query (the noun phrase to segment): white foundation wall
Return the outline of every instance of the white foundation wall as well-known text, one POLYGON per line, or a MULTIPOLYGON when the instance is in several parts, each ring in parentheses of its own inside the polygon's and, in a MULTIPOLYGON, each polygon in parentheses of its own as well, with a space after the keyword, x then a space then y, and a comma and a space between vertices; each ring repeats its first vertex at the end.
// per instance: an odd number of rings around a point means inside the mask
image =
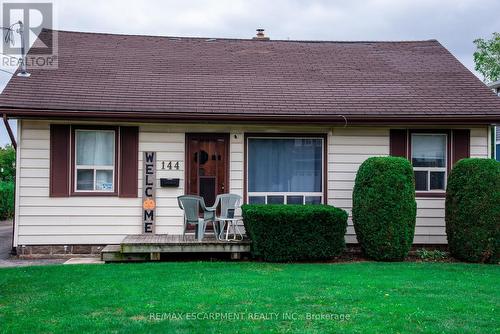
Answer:
MULTIPOLYGON (((182 213, 177 204, 177 196, 184 194, 185 132, 222 132, 230 134, 229 167, 230 192, 243 196, 244 158, 244 132, 328 133, 327 203, 352 212, 352 190, 357 169, 364 160, 371 156, 389 155, 389 128, 358 127, 354 128, 262 126, 249 126, 146 124, 139 124, 139 196, 142 183, 142 156, 144 151, 157 151, 157 207, 156 232, 181 234, 183 229, 182 213), (179 188, 160 188, 159 178, 180 178, 179 188), (179 161, 179 170, 161 170, 161 161, 179 161)), ((18 177, 16 199, 16 222, 15 245, 80 244, 117 244, 128 234, 139 234, 141 230, 141 198, 94 197, 49 198, 49 175, 50 121, 21 120, 18 127, 18 177)), ((446 243, 444 223, 444 199, 419 199, 415 243, 446 243)), ((488 128, 471 128, 471 156, 476 157, 488 157, 489 151, 488 128)), ((346 238, 346 242, 356 242, 351 217, 346 238)))

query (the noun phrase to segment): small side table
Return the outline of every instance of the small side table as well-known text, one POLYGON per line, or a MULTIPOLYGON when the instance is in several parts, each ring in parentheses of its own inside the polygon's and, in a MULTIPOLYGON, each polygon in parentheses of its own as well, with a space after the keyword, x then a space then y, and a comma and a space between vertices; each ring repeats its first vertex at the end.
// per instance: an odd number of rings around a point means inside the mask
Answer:
POLYGON ((238 223, 242 221, 241 219, 237 218, 219 218, 218 220, 220 221, 221 225, 221 232, 218 239, 222 240, 224 235, 224 229, 227 222, 226 234, 224 240, 231 241, 238 241, 243 240, 243 234, 242 234, 240 229, 239 228, 238 223), (230 240, 229 236, 229 232, 232 227, 233 233, 232 231, 233 236, 230 240), (236 236, 239 235, 239 237, 236 236))

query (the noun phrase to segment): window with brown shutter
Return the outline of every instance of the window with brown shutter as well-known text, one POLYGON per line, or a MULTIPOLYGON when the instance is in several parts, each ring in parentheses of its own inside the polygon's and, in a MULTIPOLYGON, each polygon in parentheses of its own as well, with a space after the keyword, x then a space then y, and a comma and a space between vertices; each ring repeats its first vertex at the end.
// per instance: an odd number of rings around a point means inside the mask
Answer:
POLYGON ((453 165, 461 159, 470 157, 470 129, 454 129, 453 132, 453 136, 452 140, 453 144, 453 160, 453 165))
POLYGON ((390 129, 390 155, 400 157, 407 157, 407 148, 408 144, 407 142, 408 130, 406 129, 390 129))
POLYGON ((470 130, 466 129, 442 130, 418 129, 390 129, 390 155, 405 157, 411 162, 414 167, 417 196, 422 197, 444 197, 445 193, 447 176, 453 166, 459 159, 470 157, 470 130))
POLYGON ((49 193, 50 197, 68 197, 69 195, 70 183, 70 126, 65 124, 50 124, 50 180, 49 193))
POLYGON ((138 156, 139 136, 138 127, 120 127, 120 156, 119 179, 119 197, 138 197, 138 156))
POLYGON ((51 162, 50 171, 50 197, 81 196, 106 196, 137 197, 138 189, 138 127, 123 127, 63 125, 53 124, 51 128, 50 151, 51 162))

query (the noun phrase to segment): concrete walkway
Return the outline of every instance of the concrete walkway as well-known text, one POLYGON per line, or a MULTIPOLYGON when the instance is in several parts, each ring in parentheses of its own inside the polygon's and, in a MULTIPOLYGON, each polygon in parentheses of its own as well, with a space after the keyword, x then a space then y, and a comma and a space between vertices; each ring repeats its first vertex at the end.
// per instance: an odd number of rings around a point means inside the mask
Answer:
POLYGON ((94 257, 90 258, 80 257, 82 258, 74 257, 76 258, 71 258, 64 262, 63 264, 67 265, 82 264, 104 264, 105 262, 100 260, 100 258, 96 258, 94 257))
POLYGON ((10 253, 12 245, 12 221, 0 221, 0 267, 10 267, 29 266, 38 265, 57 264, 62 263, 66 261, 65 259, 43 259, 29 260, 11 259, 10 253))
POLYGON ((4 260, 9 258, 12 244, 12 221, 0 221, 0 260, 4 260))

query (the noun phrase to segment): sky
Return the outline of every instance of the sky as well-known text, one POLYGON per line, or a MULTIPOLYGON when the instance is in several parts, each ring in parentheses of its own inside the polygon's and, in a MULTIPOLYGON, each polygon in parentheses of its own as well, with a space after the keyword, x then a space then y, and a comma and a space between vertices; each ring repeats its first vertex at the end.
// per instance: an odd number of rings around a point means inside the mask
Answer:
MULTIPOLYGON (((54 5, 54 28, 63 30, 170 36, 249 38, 254 37, 256 28, 264 28, 271 39, 350 41, 355 40, 371 41, 416 40, 437 39, 468 68, 482 79, 474 70, 473 53, 475 49, 472 41, 478 37, 489 38, 493 32, 500 31, 500 0, 354 0, 342 1, 330 0, 276 0, 272 1, 252 0, 184 0, 180 1, 126 0, 55 0, 54 5)), ((0 127, 0 146, 9 141, 3 123, 0 127)), ((0 72, 0 90, 7 82, 11 74, 0 72)), ((22 1, 0 1, 4 3, 22 1)))

